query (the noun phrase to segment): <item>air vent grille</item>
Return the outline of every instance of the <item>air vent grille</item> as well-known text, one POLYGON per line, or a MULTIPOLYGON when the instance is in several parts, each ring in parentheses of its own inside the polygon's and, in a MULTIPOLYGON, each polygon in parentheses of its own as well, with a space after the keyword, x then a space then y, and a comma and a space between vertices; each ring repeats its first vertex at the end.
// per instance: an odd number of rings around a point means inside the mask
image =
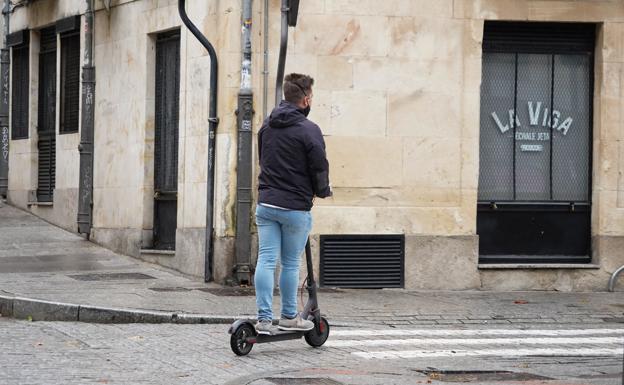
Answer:
POLYGON ((327 287, 358 288, 402 288, 404 284, 404 235, 324 235, 319 238, 321 243, 320 258, 320 285, 327 287))

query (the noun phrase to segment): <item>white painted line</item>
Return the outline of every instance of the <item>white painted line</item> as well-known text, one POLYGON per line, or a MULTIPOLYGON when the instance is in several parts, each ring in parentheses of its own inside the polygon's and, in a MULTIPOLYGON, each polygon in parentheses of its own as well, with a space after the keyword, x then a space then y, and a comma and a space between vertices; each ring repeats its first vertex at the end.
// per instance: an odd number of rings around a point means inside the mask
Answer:
POLYGON ((416 339, 366 340, 328 340, 325 345, 331 347, 347 347, 370 346, 416 345, 531 345, 529 344, 537 345, 546 344, 551 345, 568 344, 594 344, 598 345, 613 344, 620 347, 624 342, 624 337, 599 337, 573 338, 559 337, 553 338, 548 337, 544 338, 497 338, 475 339, 439 338, 435 339, 431 338, 416 339))
POLYGON ((547 329, 535 330, 505 329, 474 329, 470 330, 454 329, 392 329, 384 330, 351 329, 347 330, 332 330, 331 337, 355 337, 359 336, 364 337, 389 336, 474 336, 542 336, 570 336, 593 335, 624 335, 624 329, 547 329))
POLYGON ((394 359, 417 358, 456 357, 472 357, 487 356, 508 357, 531 356, 551 357, 570 356, 622 356, 622 348, 612 348, 614 349, 600 348, 570 349, 503 349, 473 350, 469 351, 463 350, 423 350, 401 351, 355 352, 351 354, 366 359, 394 359))

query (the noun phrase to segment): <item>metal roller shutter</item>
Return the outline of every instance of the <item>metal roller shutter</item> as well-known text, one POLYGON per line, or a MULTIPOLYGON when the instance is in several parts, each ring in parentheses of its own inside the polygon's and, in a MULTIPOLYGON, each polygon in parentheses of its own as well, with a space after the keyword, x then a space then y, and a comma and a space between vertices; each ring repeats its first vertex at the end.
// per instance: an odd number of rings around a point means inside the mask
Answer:
POLYGON ((21 139, 28 139, 29 103, 29 45, 27 41, 26 43, 12 48, 12 93, 11 116, 12 140, 21 139))
POLYGON ((55 162, 56 148, 55 144, 56 132, 55 128, 56 110, 56 29, 54 27, 41 30, 41 47, 39 61, 39 92, 38 115, 38 177, 37 200, 41 202, 51 202, 53 199, 53 193, 55 186, 55 162))
POLYGON ((80 70, 80 35, 75 33, 74 34, 62 36, 61 41, 61 112, 60 133, 73 133, 78 132, 79 124, 80 70))

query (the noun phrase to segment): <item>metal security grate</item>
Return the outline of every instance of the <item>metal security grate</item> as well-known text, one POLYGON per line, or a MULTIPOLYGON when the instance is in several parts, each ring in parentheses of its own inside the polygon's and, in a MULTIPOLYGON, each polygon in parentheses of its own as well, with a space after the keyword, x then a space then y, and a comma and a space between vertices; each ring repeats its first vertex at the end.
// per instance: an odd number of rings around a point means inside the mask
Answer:
POLYGON ((178 30, 173 32, 159 35, 156 44, 156 125, 155 148, 155 190, 163 192, 177 192, 178 176, 178 132, 179 110, 180 56, 180 35, 178 30))
POLYGON ((28 138, 29 102, 29 45, 27 40, 24 44, 12 47, 12 97, 11 114, 12 140, 20 139, 24 139, 28 138))
POLYGON ((67 133, 78 132, 79 126, 80 74, 80 36, 77 32, 72 34, 63 35, 61 39, 61 92, 60 105, 61 111, 60 116, 61 120, 60 125, 60 133, 67 133))
POLYGON ((404 284, 404 235, 325 235, 320 237, 321 246, 320 255, 320 282, 321 286, 349 288, 402 288, 404 284))
POLYGON ((180 30, 159 34, 156 41, 156 63, 155 94, 156 98, 154 171, 155 210, 154 221, 154 249, 174 250, 177 224, 178 155, 179 129, 178 125, 179 119, 180 55, 180 30))
POLYGON ((41 30, 41 49, 39 57, 39 93, 38 116, 38 178, 37 199, 41 202, 49 202, 53 200, 53 193, 55 186, 56 147, 55 143, 56 135, 56 126, 55 122, 56 116, 56 32, 55 28, 52 27, 41 30))
POLYGON ((483 73, 481 115, 479 200, 487 202, 515 201, 530 202, 589 202, 590 193, 591 93, 591 55, 566 55, 489 53, 485 52, 483 56, 483 73))

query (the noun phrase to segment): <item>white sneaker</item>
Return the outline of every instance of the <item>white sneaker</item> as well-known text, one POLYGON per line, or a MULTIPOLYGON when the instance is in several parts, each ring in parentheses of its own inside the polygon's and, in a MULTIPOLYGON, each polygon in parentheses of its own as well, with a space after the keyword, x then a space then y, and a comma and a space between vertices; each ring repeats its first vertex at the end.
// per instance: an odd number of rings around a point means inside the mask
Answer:
POLYGON ((279 322, 278 328, 281 330, 290 331, 308 331, 314 328, 314 323, 311 321, 302 319, 299 314, 293 319, 281 318, 279 322))
POLYGON ((268 335, 272 334, 273 327, 272 322, 273 321, 267 320, 262 320, 257 322, 255 327, 258 334, 263 334, 268 335))

